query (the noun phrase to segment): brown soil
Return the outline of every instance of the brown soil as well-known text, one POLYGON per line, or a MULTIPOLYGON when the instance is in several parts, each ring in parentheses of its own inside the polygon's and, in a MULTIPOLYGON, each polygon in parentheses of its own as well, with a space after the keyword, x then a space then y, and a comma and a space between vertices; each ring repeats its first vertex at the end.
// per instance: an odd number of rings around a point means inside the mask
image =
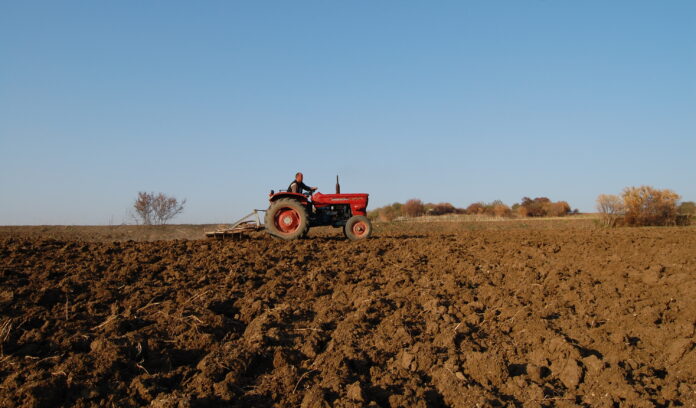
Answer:
POLYGON ((172 240, 177 239, 204 239, 206 231, 212 231, 217 229, 217 225, 165 225, 153 226, 131 225, 96 226, 50 225, 48 226, 0 226, 0 239, 5 238, 43 239, 49 238, 61 240, 78 240, 94 242, 107 242, 132 240, 137 241, 172 240))
POLYGON ((439 232, 413 225, 411 232, 384 232, 365 242, 347 242, 332 234, 289 243, 261 236, 241 241, 86 242, 69 240, 9 238, 0 241, 0 407, 105 406, 179 407, 218 406, 385 407, 564 406, 696 406, 696 228, 591 230, 522 229, 439 232))

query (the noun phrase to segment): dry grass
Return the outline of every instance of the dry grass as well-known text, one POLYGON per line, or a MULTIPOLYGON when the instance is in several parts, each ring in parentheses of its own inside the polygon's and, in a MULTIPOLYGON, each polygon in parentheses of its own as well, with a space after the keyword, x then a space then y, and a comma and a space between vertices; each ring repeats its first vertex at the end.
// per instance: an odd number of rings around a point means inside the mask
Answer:
POLYGON ((401 218, 394 221, 395 222, 468 222, 495 222, 518 223, 553 221, 571 222, 582 220, 586 221, 598 219, 600 215, 593 213, 581 214, 570 216, 548 217, 520 217, 512 218, 508 217, 483 215, 452 214, 437 216, 425 216, 414 218, 401 218))
POLYGON ((41 226, 0 226, 0 239, 15 238, 41 238, 63 240, 75 240, 97 242, 126 241, 128 240, 141 241, 171 240, 180 239, 205 239, 205 231, 214 230, 217 224, 181 225, 168 225, 149 226, 137 225, 97 226, 77 226, 73 225, 63 226, 59 225, 41 226))

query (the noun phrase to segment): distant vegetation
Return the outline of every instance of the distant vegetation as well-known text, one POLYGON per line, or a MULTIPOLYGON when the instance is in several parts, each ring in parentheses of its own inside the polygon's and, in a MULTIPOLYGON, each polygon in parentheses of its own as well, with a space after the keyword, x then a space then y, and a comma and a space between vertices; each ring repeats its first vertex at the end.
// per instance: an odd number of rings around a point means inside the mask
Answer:
POLYGON ((687 202, 682 202, 677 209, 678 215, 682 215, 690 217, 692 217, 696 216, 696 204, 692 201, 685 201, 687 202))
POLYGON ((368 215, 372 220, 389 221, 402 217, 407 217, 411 218, 429 215, 463 214, 496 217, 546 217, 550 216, 557 217, 577 213, 577 210, 571 211, 570 205, 564 201, 553 202, 545 197, 539 197, 532 199, 524 196, 520 202, 510 207, 498 199, 489 203, 483 202, 475 202, 464 208, 458 208, 450 203, 423 203, 419 198, 409 199, 406 203, 395 203, 370 211, 368 215))
POLYGON ((624 209, 623 201, 621 197, 614 195, 600 194, 597 199, 597 209, 600 215, 602 225, 609 227, 613 227, 617 225, 622 216, 624 209))
POLYGON ((524 197, 518 206, 513 206, 518 215, 524 217, 543 217, 547 216, 558 217, 567 215, 571 213, 571 206, 565 201, 552 202, 551 200, 545 197, 539 197, 532 199, 524 197))
MULTIPOLYGON (((657 189, 650 186, 626 187, 620 195, 602 194, 597 197, 596 205, 601 225, 609 227, 622 226, 656 226, 689 225, 692 219, 696 218, 696 203, 692 201, 679 202, 680 196, 670 189, 657 189)), ((520 202, 509 206, 499 200, 488 202, 475 202, 464 208, 459 208, 449 203, 425 203, 415 197, 404 203, 395 203, 370 211, 367 216, 374 220, 389 221, 401 218, 412 218, 431 215, 463 214, 504 218, 545 217, 561 217, 578 213, 578 209, 572 210, 567 201, 552 201, 546 197, 523 197, 520 202)))
POLYGON ((138 224, 149 225, 163 225, 165 224, 183 211, 186 199, 180 201, 176 198, 168 196, 162 193, 155 194, 154 192, 149 193, 145 192, 139 192, 133 206, 134 210, 133 217, 138 224))
POLYGON ((657 189, 650 186, 643 186, 639 187, 626 187, 620 196, 603 194, 597 197, 597 209, 601 217, 601 221, 604 226, 611 227, 623 225, 634 226, 653 226, 688 225, 691 219, 696 213, 696 203, 689 201, 679 204, 680 196, 672 190, 666 189, 657 189))
POLYGON ((465 213, 471 215, 484 215, 500 217, 508 217, 512 216, 512 212, 511 208, 498 199, 494 201, 489 203, 481 202, 476 202, 471 204, 466 208, 465 213))

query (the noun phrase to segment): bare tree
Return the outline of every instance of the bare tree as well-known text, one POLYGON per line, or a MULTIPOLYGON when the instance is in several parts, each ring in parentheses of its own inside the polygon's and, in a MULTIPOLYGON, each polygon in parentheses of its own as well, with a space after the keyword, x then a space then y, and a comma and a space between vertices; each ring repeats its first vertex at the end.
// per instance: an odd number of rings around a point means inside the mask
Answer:
POLYGON ((152 204, 155 223, 160 225, 165 224, 183 211, 186 199, 179 201, 173 197, 169 197, 161 193, 159 193, 154 199, 152 204))
POLYGON ((616 226, 617 222, 624 211, 624 204, 622 198, 615 195, 600 194, 597 199, 597 207, 596 207, 600 214, 602 224, 607 227, 612 227, 616 226))
POLYGON ((138 195, 133 206, 135 211, 133 217, 137 223, 141 223, 145 225, 152 225, 152 213, 153 215, 152 201, 154 194, 145 192, 138 192, 138 195))
POLYGON ((186 199, 180 201, 174 197, 170 197, 162 193, 154 194, 156 193, 139 192, 134 204, 135 213, 134 217, 136 221, 145 225, 161 225, 165 224, 183 211, 186 199))

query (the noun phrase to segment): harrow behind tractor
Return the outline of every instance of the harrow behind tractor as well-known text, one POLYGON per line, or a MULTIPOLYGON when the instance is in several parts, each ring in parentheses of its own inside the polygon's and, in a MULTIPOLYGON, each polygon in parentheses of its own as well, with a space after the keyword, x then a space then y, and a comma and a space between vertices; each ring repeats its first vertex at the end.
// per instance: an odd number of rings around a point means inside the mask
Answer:
POLYGON ((255 210, 227 228, 205 233, 209 237, 223 238, 227 236, 238 236, 246 232, 263 230, 276 237, 286 240, 292 240, 305 237, 311 227, 323 226, 342 227, 345 236, 351 240, 359 240, 368 238, 372 232, 372 225, 366 215, 368 200, 368 194, 341 194, 337 176, 336 194, 323 194, 319 192, 309 195, 284 191, 276 192, 272 190, 269 196, 269 206, 267 210, 255 210), (260 221, 259 212, 265 212, 264 225, 260 221))

